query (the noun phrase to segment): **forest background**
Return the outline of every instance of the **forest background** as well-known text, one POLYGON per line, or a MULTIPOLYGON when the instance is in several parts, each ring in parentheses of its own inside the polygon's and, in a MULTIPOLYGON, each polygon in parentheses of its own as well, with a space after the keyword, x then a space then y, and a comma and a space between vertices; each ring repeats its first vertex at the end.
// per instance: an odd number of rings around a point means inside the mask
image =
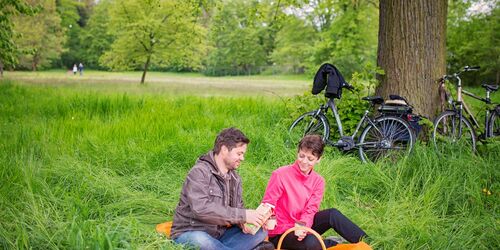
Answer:
MULTIPOLYGON (((82 62, 86 69, 111 70, 115 71, 132 70, 143 71, 143 82, 147 71, 200 72, 208 76, 267 74, 313 74, 323 62, 334 63, 349 80, 355 71, 362 76, 376 71, 378 19, 378 2, 369 0, 322 0, 300 1, 293 0, 231 1, 196 0, 183 1, 99 0, 28 0, 28 4, 36 7, 33 15, 16 15, 13 19, 13 38, 16 49, 15 60, 2 62, 7 69, 26 70, 71 69, 73 65, 82 62)), ((467 76, 465 83, 500 82, 500 21, 500 5, 499 1, 467 0, 463 1, 449 1, 447 24, 447 67, 449 72, 454 72, 464 65, 478 65, 482 67, 481 73, 467 76)))

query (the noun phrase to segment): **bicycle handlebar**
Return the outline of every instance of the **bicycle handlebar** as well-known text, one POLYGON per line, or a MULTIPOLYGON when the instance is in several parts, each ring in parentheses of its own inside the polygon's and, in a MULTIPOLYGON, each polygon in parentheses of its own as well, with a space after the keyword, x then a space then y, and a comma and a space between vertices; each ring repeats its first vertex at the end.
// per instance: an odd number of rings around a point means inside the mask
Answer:
POLYGON ((351 85, 346 82, 344 82, 343 87, 351 91, 354 91, 355 87, 354 89, 354 86, 351 85))
POLYGON ((449 75, 444 75, 443 77, 439 79, 440 81, 447 80, 455 78, 458 78, 461 73, 465 72, 474 71, 478 71, 480 68, 480 66, 464 66, 463 70, 461 70, 453 74, 449 75))
POLYGON ((470 71, 478 71, 480 68, 480 66, 465 66, 463 71, 465 72, 470 71))

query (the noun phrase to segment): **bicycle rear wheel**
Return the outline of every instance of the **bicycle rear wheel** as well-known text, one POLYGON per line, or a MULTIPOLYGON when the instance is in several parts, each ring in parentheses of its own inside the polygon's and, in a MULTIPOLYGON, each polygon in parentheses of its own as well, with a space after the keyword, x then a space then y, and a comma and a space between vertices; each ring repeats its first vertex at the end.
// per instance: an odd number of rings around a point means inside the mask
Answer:
POLYGON ((386 159, 393 162, 397 161, 411 152, 415 141, 415 136, 407 122, 398 117, 387 116, 378 118, 374 122, 375 127, 371 124, 368 124, 363 131, 359 139, 359 145, 358 143, 360 157, 363 162, 375 162, 382 159, 386 159))
POLYGON ((499 109, 497 108, 498 109, 492 112, 489 119, 489 123, 487 132, 487 136, 490 137, 495 137, 500 136, 500 113, 497 111, 499 109))
POLYGON ((317 111, 312 111, 302 115, 294 121, 290 127, 288 132, 287 145, 289 146, 293 146, 297 145, 300 140, 306 135, 315 134, 320 135, 325 143, 329 137, 330 130, 329 129, 329 124, 326 117, 322 114, 316 115, 317 111))
POLYGON ((476 140, 475 132, 467 118, 462 116, 460 120, 458 113, 451 111, 446 111, 442 113, 435 119, 432 137, 436 149, 438 153, 443 154, 455 152, 460 153, 471 153, 475 152, 476 140))

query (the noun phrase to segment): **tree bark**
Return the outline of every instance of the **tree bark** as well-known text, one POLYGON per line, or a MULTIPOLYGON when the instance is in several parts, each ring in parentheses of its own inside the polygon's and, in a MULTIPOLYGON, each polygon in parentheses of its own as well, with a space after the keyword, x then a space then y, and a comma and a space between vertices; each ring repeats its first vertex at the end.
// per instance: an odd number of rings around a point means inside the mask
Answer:
POLYGON ((139 83, 144 84, 147 71, 151 60, 151 56, 153 55, 149 54, 148 55, 148 56, 144 66, 143 75, 142 73, 141 82, 139 83))
POLYGON ((414 112, 432 118, 440 111, 437 80, 446 73, 446 34, 447 0, 380 0, 378 47, 378 56, 377 60, 378 66, 385 71, 385 75, 378 75, 380 83, 377 89, 377 94, 387 98, 389 94, 397 94, 406 98, 414 108, 414 112))

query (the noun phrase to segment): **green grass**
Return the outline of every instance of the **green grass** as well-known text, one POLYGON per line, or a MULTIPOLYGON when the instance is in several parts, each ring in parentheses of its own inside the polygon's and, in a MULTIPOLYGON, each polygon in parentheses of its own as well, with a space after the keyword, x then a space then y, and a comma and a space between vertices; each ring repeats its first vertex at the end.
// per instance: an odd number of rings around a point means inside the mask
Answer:
MULTIPOLYGON (((178 96, 154 92, 152 84, 142 87, 142 91, 134 92, 115 89, 113 83, 99 83, 94 79, 94 84, 75 87, 63 86, 64 82, 54 84, 10 81, 0 81, 0 248, 9 249, 84 249, 130 249, 180 249, 154 231, 155 225, 172 218, 184 178, 197 157, 210 149, 216 134, 224 127, 235 126, 243 130, 251 140, 246 158, 239 171, 243 179, 244 199, 248 207, 256 207, 261 199, 271 172, 279 166, 291 163, 295 158, 295 149, 286 148, 283 142, 284 132, 291 121, 290 112, 291 103, 272 96, 247 95, 235 96, 233 91, 211 95, 183 92, 178 96)), ((499 181, 500 143, 494 142, 480 147, 478 155, 452 155, 445 159, 439 157, 431 147, 419 144, 410 157, 396 164, 361 164, 356 155, 342 154, 328 147, 317 170, 326 178, 327 186, 322 208, 336 207, 358 224, 369 234, 375 249, 499 249, 499 181), (492 195, 482 191, 486 188, 492 195)))

